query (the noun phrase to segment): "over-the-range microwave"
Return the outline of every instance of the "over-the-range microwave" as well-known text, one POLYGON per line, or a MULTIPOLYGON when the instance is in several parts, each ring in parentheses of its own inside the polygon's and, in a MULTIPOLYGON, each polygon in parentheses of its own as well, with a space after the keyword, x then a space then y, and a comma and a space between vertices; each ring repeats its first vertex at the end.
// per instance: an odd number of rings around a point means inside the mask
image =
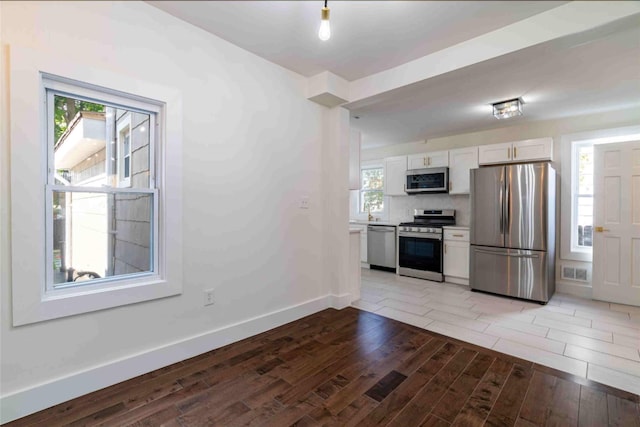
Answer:
POLYGON ((405 190, 408 195, 430 193, 448 193, 449 171, 449 167, 440 167, 438 168, 429 168, 409 170, 406 171, 406 181, 405 190))

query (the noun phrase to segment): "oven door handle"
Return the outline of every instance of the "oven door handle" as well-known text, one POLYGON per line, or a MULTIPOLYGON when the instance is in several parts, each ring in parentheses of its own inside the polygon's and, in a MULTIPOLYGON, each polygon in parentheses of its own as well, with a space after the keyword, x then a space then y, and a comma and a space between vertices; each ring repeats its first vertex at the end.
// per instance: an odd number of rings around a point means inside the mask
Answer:
POLYGON ((429 233, 411 232, 402 232, 398 234, 399 239, 400 238, 405 237, 416 238, 420 238, 425 240, 442 241, 442 235, 438 235, 429 233))

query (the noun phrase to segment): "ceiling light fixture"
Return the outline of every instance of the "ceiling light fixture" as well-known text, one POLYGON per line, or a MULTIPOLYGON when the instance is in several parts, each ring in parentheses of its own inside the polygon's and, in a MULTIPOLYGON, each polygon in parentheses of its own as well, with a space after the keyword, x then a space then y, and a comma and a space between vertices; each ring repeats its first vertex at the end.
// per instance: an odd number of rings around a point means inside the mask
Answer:
POLYGON ((329 18, 330 11, 327 5, 327 0, 324 1, 324 6, 321 10, 321 22, 318 34, 318 37, 323 41, 329 40, 331 36, 331 32, 329 18))
POLYGON ((522 107, 523 103, 521 99, 517 98, 515 99, 507 100, 492 104, 493 108, 493 114, 495 118, 500 119, 504 119, 522 115, 522 107))

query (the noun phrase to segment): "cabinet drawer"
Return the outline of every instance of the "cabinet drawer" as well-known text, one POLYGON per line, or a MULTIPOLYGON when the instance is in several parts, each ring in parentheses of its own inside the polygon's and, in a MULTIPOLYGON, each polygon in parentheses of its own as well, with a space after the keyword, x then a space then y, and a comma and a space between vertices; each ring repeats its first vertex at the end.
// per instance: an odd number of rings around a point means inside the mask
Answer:
POLYGON ((445 229, 444 232, 444 240, 459 241, 469 242, 469 230, 457 230, 445 229))

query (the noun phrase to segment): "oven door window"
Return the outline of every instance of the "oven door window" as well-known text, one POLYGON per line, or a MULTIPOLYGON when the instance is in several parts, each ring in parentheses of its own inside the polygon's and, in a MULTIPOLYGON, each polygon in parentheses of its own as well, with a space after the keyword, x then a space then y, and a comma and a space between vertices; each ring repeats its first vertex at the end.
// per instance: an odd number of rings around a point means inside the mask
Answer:
POLYGON ((441 241, 433 239, 410 237, 399 237, 399 266, 402 267, 425 271, 442 272, 442 268, 441 241))

